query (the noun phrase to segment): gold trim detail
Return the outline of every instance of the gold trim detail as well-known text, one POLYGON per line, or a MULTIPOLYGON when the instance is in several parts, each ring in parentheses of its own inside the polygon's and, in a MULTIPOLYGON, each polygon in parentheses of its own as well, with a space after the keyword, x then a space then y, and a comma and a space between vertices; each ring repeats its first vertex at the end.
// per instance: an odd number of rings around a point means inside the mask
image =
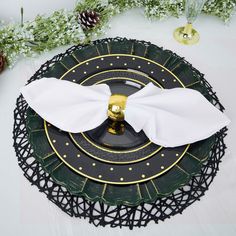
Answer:
MULTIPOLYGON (((131 153, 142 149, 146 147, 152 143, 151 141, 148 142, 142 146, 138 148, 126 151, 119 151, 113 150, 106 148, 101 147, 92 142, 91 141, 84 133, 81 133, 81 136, 82 134, 84 138, 94 146, 99 149, 105 151, 112 153, 131 153)), ((77 144, 76 140, 72 140, 75 141, 76 145, 77 144)), ((73 139, 73 135, 71 138, 73 139)))
POLYGON ((141 193, 140 186, 138 183, 136 185, 138 194, 139 194, 140 199, 142 199, 143 198, 141 193))
MULTIPOLYGON (((110 69, 112 70, 107 70, 100 72, 97 73, 92 75, 84 80, 80 83, 81 85, 85 83, 85 82, 98 75, 103 74, 110 72, 126 72, 140 75, 146 78, 151 81, 155 84, 157 85, 161 88, 163 88, 159 83, 144 73, 137 71, 133 70, 117 69, 110 69)), ((115 78, 109 78, 102 80, 101 80, 98 82, 94 84, 99 84, 105 81, 113 79, 121 79, 121 78, 136 82, 144 86, 146 85, 146 84, 134 79, 130 78, 117 77, 115 78)), ((62 77, 59 79, 63 79, 62 77)))
POLYGON ((51 153, 42 158, 44 160, 54 155, 56 153, 54 152, 51 153))
POLYGON ((151 195, 149 191, 146 183, 144 185, 149 197, 149 199, 152 199, 151 195))
POLYGON ((127 182, 121 181, 123 182, 114 182, 101 179, 93 177, 90 176, 81 172, 75 168, 65 161, 57 151, 53 144, 52 143, 48 133, 46 122, 44 119, 44 125, 46 133, 46 135, 50 144, 52 148, 65 165, 66 165, 73 170, 79 174, 90 179, 100 182, 110 184, 124 185, 129 184, 135 184, 147 181, 157 177, 161 175, 169 170, 179 162, 187 151, 190 145, 190 144, 187 145, 183 153, 182 154, 174 163, 164 170, 155 175, 151 176, 147 178, 142 179, 135 181, 127 182))
MULTIPOLYGON (((152 180, 152 179, 157 177, 168 171, 180 161, 187 151, 190 145, 191 144, 188 144, 183 152, 175 162, 171 165, 162 171, 155 175, 135 181, 127 182, 117 182, 107 181, 102 179, 98 179, 94 177, 88 176, 88 175, 81 172, 76 169, 64 160, 64 159, 58 152, 54 146, 49 136, 47 127, 47 123, 44 119, 44 127, 46 135, 51 146, 54 151, 57 155, 62 161, 63 162, 59 164, 61 165, 63 163, 76 172, 81 175, 90 179, 107 184, 107 183, 112 184, 122 185, 131 184, 136 184, 147 181, 147 180, 151 180, 156 191, 158 191, 152 180)), ((59 78, 62 79, 70 72, 81 65, 87 62, 100 58, 115 56, 123 56, 130 57, 130 56, 144 60, 152 63, 155 64, 164 69, 177 79, 176 80, 183 86, 181 87, 185 87, 185 86, 179 78, 172 72, 162 65, 156 62, 146 58, 139 56, 127 54, 106 54, 108 55, 103 55, 96 57, 94 57, 79 63, 70 69, 59 78)), ((157 84, 162 88, 158 83, 158 82, 148 77, 151 80, 157 84)), ((81 84, 85 82, 88 79, 96 75, 93 75, 82 82, 81 84)), ((135 72, 138 74, 142 74, 144 77, 143 73, 139 73, 135 72)), ((127 164, 129 163, 133 163, 131 162, 127 162, 127 164)), ((123 71, 130 72, 126 70, 125 70, 123 71)), ((108 48, 109 50, 109 46, 108 44, 108 48)), ((99 81, 100 83, 103 81, 99 81)), ((132 73, 134 73, 133 70, 132 73)), ((84 151, 82 148, 81 149, 84 151)))
MULTIPOLYGON (((148 155, 142 158, 132 161, 126 161, 120 162, 105 160, 94 155, 90 153, 78 144, 76 140, 74 138, 70 132, 69 135, 73 142, 84 152, 91 157, 95 158, 97 160, 108 163, 115 164, 127 164, 139 162, 144 160, 150 157, 160 151, 163 147, 161 146, 156 150, 148 155)), ((137 151, 142 149, 147 146, 151 144, 153 142, 149 142, 145 144, 146 145, 140 147, 136 149, 134 149, 127 151, 119 151, 111 150, 104 148, 103 148, 99 146, 94 143, 93 143, 82 133, 81 133, 87 141, 97 148, 102 150, 104 151, 108 151, 111 153, 129 153, 137 151)))
POLYGON ((160 193, 156 185, 152 179, 151 178, 151 182, 157 194, 159 194, 160 193))
POLYGON ((69 69, 65 64, 60 61, 60 63, 65 69, 69 70, 69 69))
POLYGON ((162 65, 152 60, 148 59, 147 58, 135 55, 127 54, 106 54, 108 55, 103 55, 91 58, 79 63, 73 67, 60 77, 60 79, 63 79, 65 76, 66 75, 72 70, 79 66, 80 66, 85 63, 99 58, 109 57, 116 56, 120 56, 133 57, 141 59, 152 63, 155 64, 169 72, 170 74, 174 76, 183 87, 185 87, 185 86, 179 78, 171 71, 162 65))

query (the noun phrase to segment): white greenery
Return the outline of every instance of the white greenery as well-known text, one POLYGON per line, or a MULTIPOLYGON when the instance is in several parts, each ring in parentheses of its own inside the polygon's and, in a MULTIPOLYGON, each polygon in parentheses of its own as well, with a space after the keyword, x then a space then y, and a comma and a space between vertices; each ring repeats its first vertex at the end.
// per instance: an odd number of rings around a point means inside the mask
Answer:
MULTIPOLYGON (((113 16, 131 8, 138 7, 144 8, 145 15, 149 18, 156 19, 162 19, 171 16, 179 17, 184 12, 184 0, 83 0, 77 4, 74 10, 70 11, 63 10, 55 11, 50 17, 38 16, 31 22, 24 22, 23 26, 19 23, 5 25, 4 23, 0 22, 0 54, 2 52, 7 61, 8 66, 13 66, 19 56, 32 56, 37 53, 41 53, 62 45, 84 43, 97 36, 104 33, 108 22, 113 16), (91 30, 84 31, 78 22, 78 14, 85 10, 96 10, 100 15, 101 22, 91 30)), ((228 21, 235 10, 236 0, 208 0, 203 9, 205 13, 218 16, 225 21, 228 21)))

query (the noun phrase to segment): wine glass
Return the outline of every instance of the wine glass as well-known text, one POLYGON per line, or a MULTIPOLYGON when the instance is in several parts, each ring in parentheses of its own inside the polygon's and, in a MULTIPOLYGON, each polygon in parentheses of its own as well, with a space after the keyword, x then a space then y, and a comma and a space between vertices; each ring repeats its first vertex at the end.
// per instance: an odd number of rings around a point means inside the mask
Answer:
POLYGON ((178 42, 186 45, 190 45, 195 44, 199 41, 200 38, 199 34, 192 26, 193 23, 201 12, 206 0, 185 0, 185 15, 187 19, 187 23, 185 26, 177 28, 174 32, 174 37, 178 42))

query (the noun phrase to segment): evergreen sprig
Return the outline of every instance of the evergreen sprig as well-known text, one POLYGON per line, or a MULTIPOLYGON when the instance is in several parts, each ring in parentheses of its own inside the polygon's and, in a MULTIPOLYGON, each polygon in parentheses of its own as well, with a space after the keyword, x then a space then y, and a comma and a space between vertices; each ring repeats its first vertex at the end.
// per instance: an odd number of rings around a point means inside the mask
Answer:
MULTIPOLYGON (((74 10, 70 11, 62 10, 56 11, 49 17, 39 15, 32 21, 10 24, 0 23, 0 50, 6 59, 8 66, 12 67, 20 56, 27 57, 50 50, 59 46, 73 44, 84 43, 104 33, 109 21, 113 16, 135 7, 145 8, 144 10, 146 17, 154 19, 163 19, 171 16, 178 17, 183 14, 184 8, 184 0, 84 0, 77 3, 74 10), (96 10, 100 15, 100 23, 95 27, 86 31, 82 29, 78 22, 78 14, 85 10, 96 10)), ((236 0, 208 0, 203 8, 203 12, 220 17, 225 22, 227 22, 235 11, 236 0)), ((20 11, 23 15, 23 10, 20 11)))

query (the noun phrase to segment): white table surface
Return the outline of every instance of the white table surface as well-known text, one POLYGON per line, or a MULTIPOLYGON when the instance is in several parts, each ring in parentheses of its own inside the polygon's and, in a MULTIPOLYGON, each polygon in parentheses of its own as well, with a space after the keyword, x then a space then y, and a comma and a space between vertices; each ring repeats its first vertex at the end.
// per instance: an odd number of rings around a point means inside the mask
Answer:
MULTIPOLYGON (((46 236, 103 235, 137 235, 161 235, 176 236, 180 235, 203 236, 231 236, 236 235, 236 145, 236 126, 234 122, 236 118, 236 76, 236 17, 234 17, 229 25, 224 25, 218 18, 207 16, 200 16, 195 25, 201 34, 201 42, 195 46, 183 46, 174 41, 172 34, 173 30, 185 22, 184 18, 177 19, 173 18, 161 22, 159 21, 151 22, 144 18, 141 10, 135 9, 114 18, 111 22, 112 28, 107 31, 107 37, 119 36, 150 41, 155 44, 171 50, 183 56, 205 75, 206 79, 210 82, 226 109, 226 113, 232 121, 226 140, 228 148, 219 171, 210 188, 202 199, 186 209, 182 215, 178 215, 158 224, 150 223, 146 228, 137 228, 131 231, 126 228, 121 229, 106 227, 95 227, 83 219, 71 218, 63 212, 46 198, 44 194, 40 193, 36 187, 32 187, 23 175, 17 163, 17 159, 12 144, 13 113, 16 99, 19 94, 19 90, 40 66, 44 62, 60 52, 64 52, 67 47, 57 49, 33 59, 24 59, 19 61, 12 70, 7 70, 0 75, 0 146, 1 150, 0 179, 0 236, 32 236, 46 236)), ((57 9, 65 7, 71 9, 75 1, 57 0, 57 4, 47 0, 34 1, 26 0, 19 1, 13 0, 1 1, 0 18, 8 20, 12 17, 17 20, 20 5, 24 6, 26 13, 26 19, 31 19, 38 13, 51 13, 56 5, 57 9)))

